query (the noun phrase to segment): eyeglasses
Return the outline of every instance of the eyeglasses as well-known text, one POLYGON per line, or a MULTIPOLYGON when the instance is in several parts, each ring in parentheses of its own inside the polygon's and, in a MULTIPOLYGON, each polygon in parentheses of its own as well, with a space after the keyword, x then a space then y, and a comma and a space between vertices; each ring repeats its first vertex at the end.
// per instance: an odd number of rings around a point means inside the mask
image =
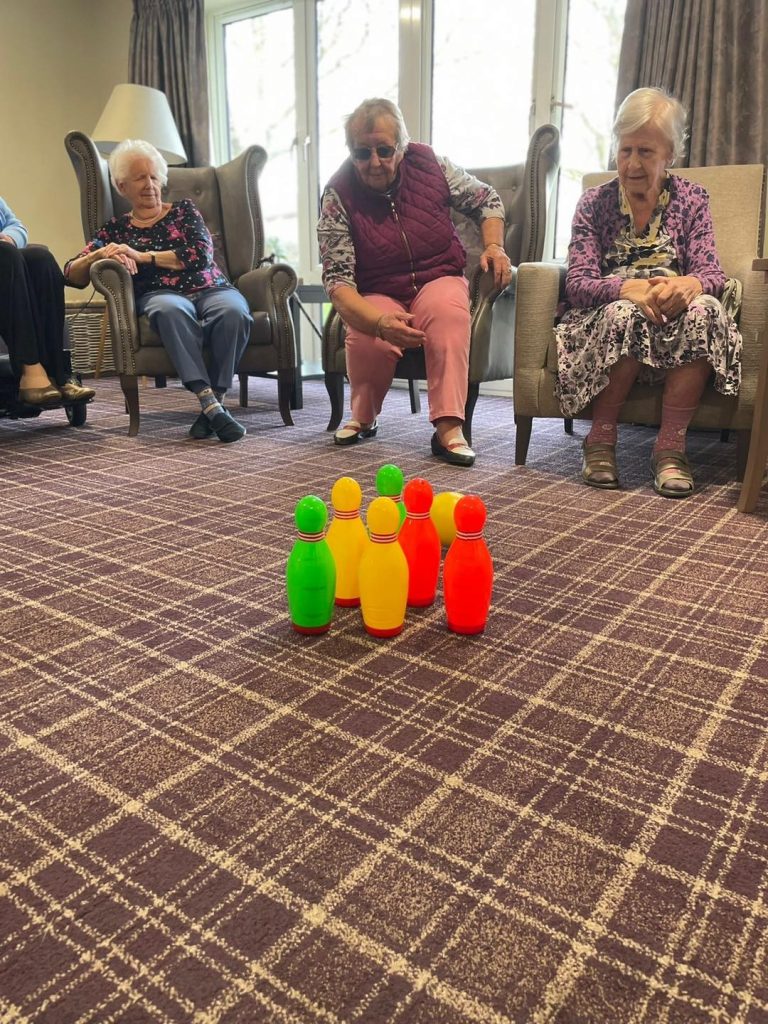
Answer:
POLYGON ((373 152, 375 151, 380 160, 390 159, 397 151, 397 147, 389 145, 378 145, 374 147, 361 146, 350 149, 354 161, 365 162, 370 160, 373 152))

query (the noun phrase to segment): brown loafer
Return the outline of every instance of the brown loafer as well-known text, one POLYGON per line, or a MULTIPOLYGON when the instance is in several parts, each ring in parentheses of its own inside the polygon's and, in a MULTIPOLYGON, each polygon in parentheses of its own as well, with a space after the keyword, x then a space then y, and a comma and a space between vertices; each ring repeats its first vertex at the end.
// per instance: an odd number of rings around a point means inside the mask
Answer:
POLYGON ((583 455, 582 468, 582 479, 587 485, 602 489, 618 489, 619 485, 615 444, 599 443, 588 444, 585 439, 582 446, 583 455))
POLYGON ((95 389, 82 386, 75 379, 71 378, 59 387, 61 394, 65 401, 70 402, 80 402, 92 399, 96 394, 95 389))
POLYGON ((651 459, 651 471, 654 477, 653 486, 656 493, 663 497, 678 499, 688 497, 694 493, 695 487, 690 465, 685 453, 675 450, 661 450, 652 454, 651 459), (669 487, 672 481, 681 481, 684 487, 669 487))
POLYGON ((54 406, 60 404, 62 400, 62 393, 58 388, 51 384, 43 387, 35 387, 19 388, 19 400, 24 403, 35 406, 54 406))

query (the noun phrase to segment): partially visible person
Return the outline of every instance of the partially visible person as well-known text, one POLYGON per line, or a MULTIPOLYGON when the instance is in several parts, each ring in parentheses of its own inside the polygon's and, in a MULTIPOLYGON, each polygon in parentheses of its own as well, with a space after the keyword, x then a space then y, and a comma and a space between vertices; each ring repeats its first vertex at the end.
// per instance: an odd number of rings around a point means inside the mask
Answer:
POLYGON ((405 349, 424 346, 430 418, 435 430, 430 443, 433 454, 454 465, 471 466, 476 458, 462 431, 467 393, 470 326, 468 284, 464 274, 466 255, 449 215, 454 208, 478 223, 484 247, 479 263, 484 270, 492 269, 497 286, 504 287, 511 279, 511 264, 504 249, 504 210, 496 190, 434 153, 429 146, 410 142, 400 109, 386 98, 365 100, 346 120, 346 140, 350 155, 332 177, 323 192, 318 234, 325 290, 346 326, 346 366, 351 389, 351 419, 334 434, 335 445, 348 445, 378 433, 378 416, 394 376, 395 366, 405 349))
POLYGON ((143 140, 126 140, 116 147, 109 157, 110 175, 117 191, 131 203, 131 212, 108 221, 82 251, 65 265, 65 275, 72 286, 83 287, 88 284, 91 264, 105 258, 117 259, 132 274, 137 315, 146 316, 161 340, 184 386, 197 396, 201 410, 188 432, 194 440, 217 436, 221 442, 237 442, 246 432, 245 427, 232 417, 222 404, 250 335, 252 319, 245 297, 232 286, 215 262, 211 235, 195 205, 188 198, 174 203, 163 202, 161 189, 167 182, 167 163, 156 148, 143 140), (209 351, 208 367, 202 352, 205 345, 209 351))
POLYGON ((663 380, 662 417, 650 464, 656 493, 668 498, 684 498, 694 493, 694 481, 686 453, 686 433, 710 376, 721 394, 736 395, 740 385, 742 340, 734 321, 718 300, 726 281, 716 250, 708 196, 702 187, 667 170, 684 152, 686 114, 679 101, 657 88, 640 88, 626 97, 615 116, 612 142, 618 177, 581 195, 573 220, 566 281, 567 311, 556 327, 558 370, 556 392, 565 415, 572 417, 592 401, 592 426, 583 445, 582 479, 592 487, 615 489, 619 486, 616 454, 618 416, 636 378, 653 384, 663 380))
POLYGON ((0 334, 7 346, 14 375, 19 378, 18 390, 20 400, 30 405, 53 407, 64 401, 77 402, 94 398, 95 390, 80 385, 71 372, 64 351, 64 278, 52 254, 42 246, 27 246, 28 231, 4 200, 0 197, 0 334))

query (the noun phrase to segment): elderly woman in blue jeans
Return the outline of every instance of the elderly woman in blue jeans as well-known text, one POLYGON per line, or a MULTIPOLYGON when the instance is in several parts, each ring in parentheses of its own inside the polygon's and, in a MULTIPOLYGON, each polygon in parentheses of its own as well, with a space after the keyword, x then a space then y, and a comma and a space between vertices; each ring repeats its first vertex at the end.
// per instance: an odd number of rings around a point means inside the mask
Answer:
POLYGON ((163 202, 161 190, 167 181, 167 164, 155 147, 144 141, 127 140, 119 145, 110 156, 110 172, 116 189, 132 204, 130 212, 107 222, 80 254, 64 266, 69 284, 82 287, 88 283, 91 263, 108 257, 120 261, 132 274, 138 315, 146 315, 162 342, 185 387, 196 395, 202 410, 188 432, 192 438, 201 439, 216 435, 221 442, 237 442, 246 430, 221 404, 249 338, 252 320, 245 297, 231 285, 214 261, 212 239, 199 211, 189 199, 173 203, 163 202), (211 367, 205 366, 203 344, 208 343, 211 367))

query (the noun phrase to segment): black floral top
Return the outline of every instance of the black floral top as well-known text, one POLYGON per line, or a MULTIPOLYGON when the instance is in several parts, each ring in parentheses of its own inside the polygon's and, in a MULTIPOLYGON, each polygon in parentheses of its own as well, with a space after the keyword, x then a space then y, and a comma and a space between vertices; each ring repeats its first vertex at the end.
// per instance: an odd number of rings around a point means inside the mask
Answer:
MULTIPOLYGON (((215 262, 212 237, 200 213, 190 200, 184 199, 173 204, 167 214, 150 227, 138 227, 132 223, 130 214, 113 218, 97 231, 96 235, 74 259, 80 258, 110 243, 126 244, 139 251, 173 251, 184 266, 180 271, 141 263, 133 279, 135 298, 159 289, 170 289, 185 294, 209 288, 226 286, 230 283, 215 262)), ((71 259, 63 270, 66 276, 71 259)))

